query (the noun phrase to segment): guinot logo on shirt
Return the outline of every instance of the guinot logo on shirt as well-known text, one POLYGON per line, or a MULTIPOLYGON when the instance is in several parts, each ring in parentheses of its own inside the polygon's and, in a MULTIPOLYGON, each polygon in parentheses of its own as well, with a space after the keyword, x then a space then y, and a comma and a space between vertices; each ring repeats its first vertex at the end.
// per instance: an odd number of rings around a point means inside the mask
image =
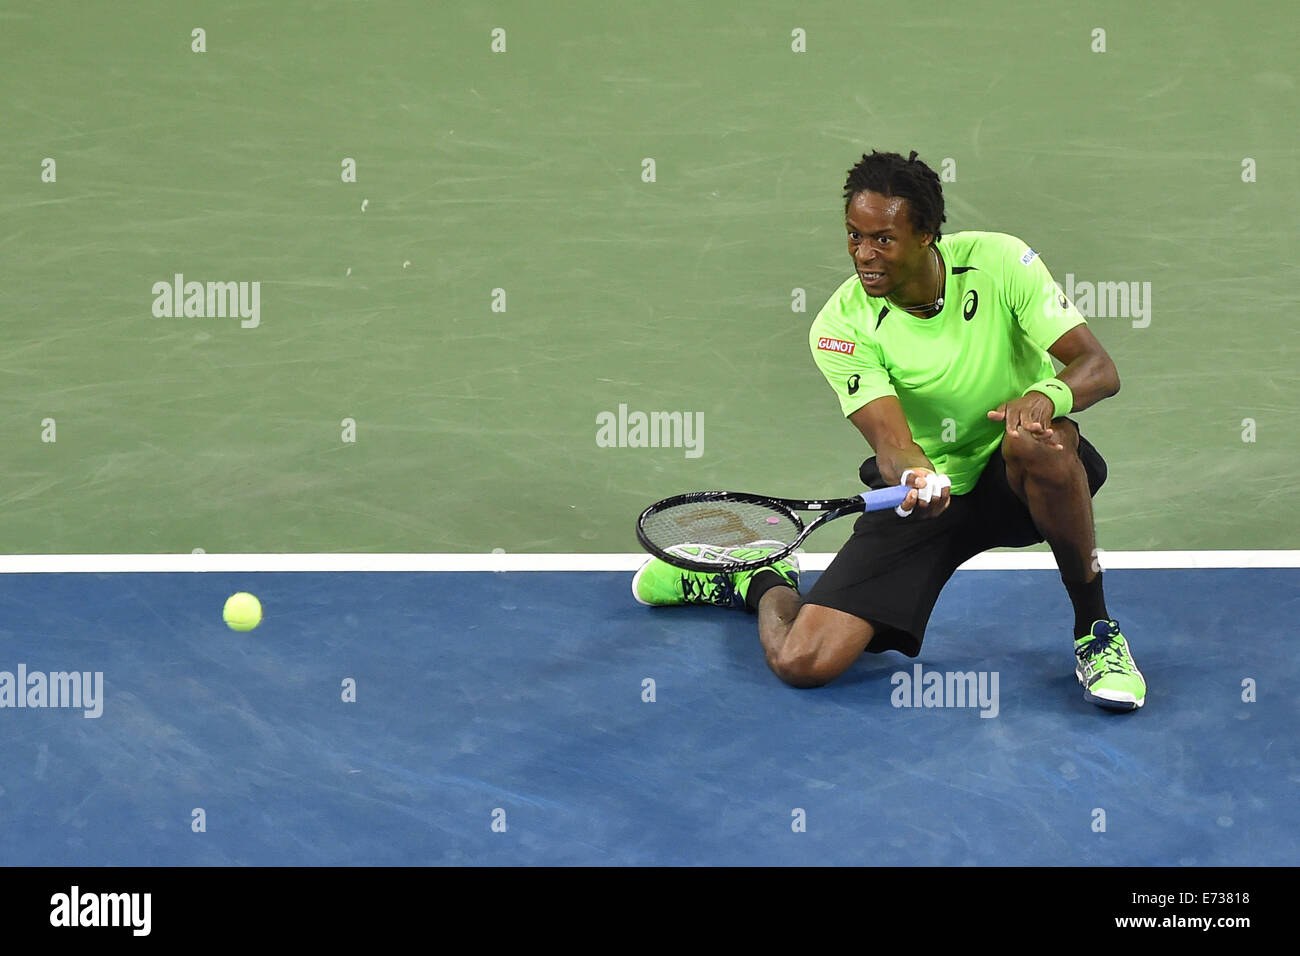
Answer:
POLYGON ((849 355, 853 355, 857 343, 827 337, 818 338, 817 349, 849 355))

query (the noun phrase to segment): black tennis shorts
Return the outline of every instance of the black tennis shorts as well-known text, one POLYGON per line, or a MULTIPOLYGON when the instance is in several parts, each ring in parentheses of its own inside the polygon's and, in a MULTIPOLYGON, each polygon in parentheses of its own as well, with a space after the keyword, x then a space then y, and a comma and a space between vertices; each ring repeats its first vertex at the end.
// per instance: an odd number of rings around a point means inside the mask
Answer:
MULTIPOLYGON (((996 547, 1023 547, 1044 541, 1025 506, 1007 483, 1005 462, 999 445, 987 463, 975 487, 966 494, 953 496, 947 509, 936 518, 901 519, 891 510, 863 514, 856 522, 853 535, 803 599, 807 603, 840 610, 871 622, 875 633, 867 648, 870 653, 897 650, 910 657, 918 656, 929 618, 940 592, 960 564, 975 555, 996 547)), ((1078 455, 1085 469, 1093 497, 1107 478, 1107 465, 1094 446, 1080 434, 1078 455)), ((874 456, 863 463, 859 474, 870 488, 887 488, 874 456)))

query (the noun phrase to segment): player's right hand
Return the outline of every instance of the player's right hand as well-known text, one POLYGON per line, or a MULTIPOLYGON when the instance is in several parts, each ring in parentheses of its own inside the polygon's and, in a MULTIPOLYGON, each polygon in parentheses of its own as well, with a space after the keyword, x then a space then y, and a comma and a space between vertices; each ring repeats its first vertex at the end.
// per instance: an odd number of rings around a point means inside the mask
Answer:
POLYGON ((930 518, 938 516, 949 507, 951 492, 951 482, 946 476, 925 468, 908 468, 904 473, 901 483, 914 489, 896 510, 899 515, 923 518, 930 518))

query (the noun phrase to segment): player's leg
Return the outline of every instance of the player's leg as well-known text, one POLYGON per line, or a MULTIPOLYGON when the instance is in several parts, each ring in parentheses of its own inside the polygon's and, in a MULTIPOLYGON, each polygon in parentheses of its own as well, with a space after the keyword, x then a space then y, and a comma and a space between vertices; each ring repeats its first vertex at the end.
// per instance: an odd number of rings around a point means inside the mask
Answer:
POLYGON ((781 680, 795 687, 808 688, 825 685, 846 671, 862 654, 874 634, 870 623, 849 613, 817 605, 803 604, 797 592, 789 587, 773 586, 760 597, 757 604, 759 638, 769 667, 781 680))
MULTIPOLYGON (((800 605, 798 560, 792 555, 769 567, 737 574, 688 571, 656 558, 645 561, 632 580, 632 592, 637 602, 650 606, 694 604, 748 609, 758 614, 760 639, 770 668, 783 680, 796 687, 819 687, 844 672, 861 654, 872 634, 868 623, 849 614, 822 607, 800 605)), ((731 549, 737 559, 755 559, 779 549, 757 541, 753 546, 731 549)), ((684 556, 690 556, 696 545, 679 545, 684 556)))
MULTIPOLYGON (((897 650, 912 657, 919 653, 928 620, 941 590, 960 563, 957 552, 972 514, 968 502, 956 495, 942 514, 932 518, 900 518, 891 511, 865 514, 856 521, 854 532, 803 599, 790 590, 774 588, 759 601, 759 634, 769 665, 778 676, 794 686, 809 687, 827 683, 851 667, 864 650, 874 652, 897 650)), ((871 458, 863 467, 862 477, 869 487, 884 487, 871 458)))
MULTIPOLYGON (((900 518, 892 511, 868 513, 857 519, 853 535, 805 597, 800 598, 797 566, 791 557, 771 568, 734 575, 682 571, 658 559, 649 559, 632 579, 635 600, 648 605, 703 604, 748 609, 758 613, 760 639, 768 665, 783 680, 796 687, 820 687, 846 671, 865 650, 873 652, 897 650, 912 657, 918 655, 928 620, 940 591, 965 556, 958 553, 973 511, 968 502, 956 495, 943 513, 933 518, 900 518)), ((872 458, 862 466, 861 479, 871 488, 885 487, 872 458)))
MULTIPOLYGON (((1061 452, 1023 433, 1018 437, 1004 436, 1001 449, 1005 465, 1007 483, 1028 509, 1038 530, 1051 547, 1063 580, 1069 584, 1084 584, 1094 579, 1095 529, 1088 477, 1078 452, 1080 436, 1073 422, 1058 418, 1052 425, 1055 437, 1065 448, 1061 452)), ((1104 602, 1099 592, 1086 595, 1090 622, 1105 616, 1104 602)))
MULTIPOLYGON (((639 603, 654 606, 698 604, 747 609, 757 614, 759 635, 767 663, 774 673, 789 685, 802 688, 820 687, 846 671, 859 657, 873 636, 872 625, 858 616, 828 607, 803 604, 797 588, 799 583, 797 564, 792 556, 774 566, 740 574, 696 572, 679 569, 659 559, 648 559, 633 578, 632 593, 639 603)), ((738 556, 750 558, 747 549, 736 549, 738 556)))
POLYGON ((1091 499, 1105 477, 1105 466, 1097 452, 1081 438, 1075 424, 1067 419, 1055 419, 1052 426, 1057 440, 1066 447, 1061 452, 1026 435, 1015 438, 1005 435, 1000 451, 1005 467, 1005 482, 1028 510, 1035 528, 1051 547, 1075 613, 1076 676, 1085 687, 1085 697, 1093 703, 1117 709, 1135 709, 1144 705, 1146 684, 1132 657, 1126 640, 1106 609, 1101 571, 1096 563, 1095 528, 1091 499))

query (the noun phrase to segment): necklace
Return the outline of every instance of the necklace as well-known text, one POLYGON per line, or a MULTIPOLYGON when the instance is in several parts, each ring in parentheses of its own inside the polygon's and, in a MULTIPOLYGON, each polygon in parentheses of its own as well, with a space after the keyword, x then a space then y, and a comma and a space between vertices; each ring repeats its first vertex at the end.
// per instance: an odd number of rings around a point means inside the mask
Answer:
POLYGON ((895 303, 896 307, 908 312, 925 311, 936 309, 942 310, 945 301, 941 294, 943 285, 943 270, 936 248, 932 244, 931 250, 934 256, 936 266, 938 270, 936 292, 934 301, 926 305, 917 305, 910 307, 904 307, 895 303))

